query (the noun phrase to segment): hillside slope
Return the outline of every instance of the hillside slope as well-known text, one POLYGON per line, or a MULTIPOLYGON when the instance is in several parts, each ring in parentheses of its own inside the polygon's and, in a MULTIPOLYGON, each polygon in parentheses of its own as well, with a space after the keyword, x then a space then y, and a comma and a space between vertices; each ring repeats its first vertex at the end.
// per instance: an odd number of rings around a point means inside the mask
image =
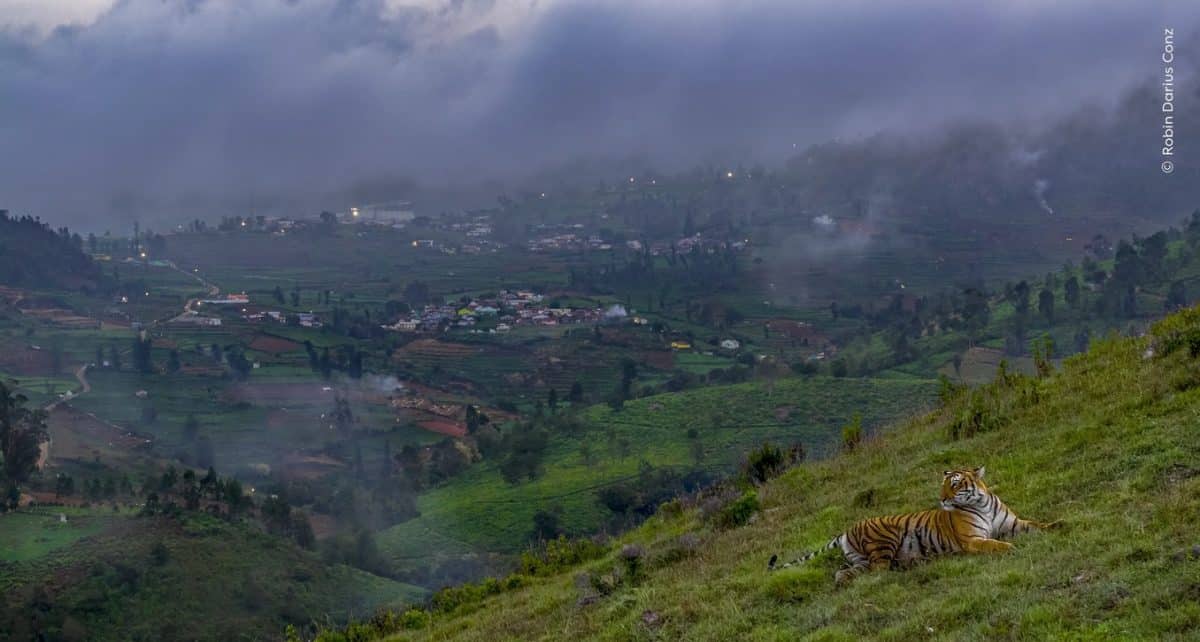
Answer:
POLYGON ((841 427, 858 415, 870 429, 914 412, 936 399, 937 381, 928 380, 837 379, 826 377, 784 379, 771 386, 755 382, 661 394, 631 401, 617 414, 605 405, 591 406, 579 416, 583 425, 576 434, 558 434, 547 456, 545 473, 537 479, 516 485, 507 484, 494 464, 479 465, 449 483, 420 496, 421 516, 382 533, 380 546, 399 561, 457 554, 473 549, 519 553, 528 540, 536 510, 554 508, 561 512, 563 525, 569 533, 597 532, 610 515, 596 500, 595 489, 637 476, 641 465, 727 474, 749 448, 768 440, 787 444, 801 442, 810 453, 828 453, 841 427), (628 454, 622 457, 614 450, 621 439, 628 443, 628 454), (579 449, 586 442, 595 459, 584 461, 579 449), (697 462, 690 448, 694 443, 703 449, 704 458, 697 462))
POLYGON ((957 392, 943 407, 867 442, 855 452, 795 468, 758 490, 764 509, 745 527, 722 530, 709 525, 698 508, 664 512, 625 537, 604 556, 555 575, 502 582, 492 596, 433 609, 431 617, 404 618, 413 627, 394 634, 393 640, 661 640, 1186 639, 1200 628, 1200 482, 1200 309, 1192 309, 1159 323, 1150 337, 1098 341, 1088 353, 1067 360, 1059 372, 1042 379, 1011 375, 974 392, 957 392), (816 548, 859 518, 934 507, 943 469, 985 465, 994 491, 1019 513, 1034 519, 1063 519, 1063 530, 1018 537, 1014 551, 1003 555, 941 558, 905 571, 871 573, 836 591, 831 578, 840 561, 826 555, 801 568, 768 574, 764 566, 771 553, 816 548), (591 592, 586 574, 602 578, 623 564, 617 551, 628 542, 644 548, 639 581, 622 581, 601 597, 591 592))
POLYGON ((0 610, 0 640, 173 640, 277 639, 287 624, 307 625, 316 613, 335 622, 372 611, 380 606, 422 599, 422 590, 345 566, 325 564, 318 556, 243 523, 228 522, 195 512, 178 518, 140 517, 133 511, 95 505, 89 508, 52 507, 5 513, 0 521, 0 588, 6 599, 0 610))

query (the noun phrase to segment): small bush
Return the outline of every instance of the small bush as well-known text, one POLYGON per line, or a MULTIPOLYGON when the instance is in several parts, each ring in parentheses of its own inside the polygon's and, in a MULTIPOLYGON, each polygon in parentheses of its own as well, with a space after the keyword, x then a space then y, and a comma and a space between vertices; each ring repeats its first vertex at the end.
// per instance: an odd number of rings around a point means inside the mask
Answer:
POLYGON ((1200 355, 1200 306, 1196 306, 1172 315, 1154 324, 1149 331, 1154 338, 1154 352, 1162 356, 1167 356, 1181 349, 1187 349, 1189 356, 1195 358, 1200 355))
POLYGON ((400 625, 403 629, 416 630, 427 628, 430 624, 431 618, 430 614, 425 610, 413 608, 406 611, 400 616, 400 625))
POLYGON ((645 549, 639 545, 635 544, 629 544, 622 547, 618 557, 624 567, 625 572, 624 575, 628 582, 635 583, 640 580, 644 563, 645 549))
POLYGON ((520 573, 531 576, 550 575, 602 556, 609 548, 598 541, 590 539, 571 539, 561 536, 545 543, 539 550, 532 550, 522 553, 520 561, 520 573))
POLYGON ((720 528, 735 528, 747 524, 754 515, 760 510, 761 506, 756 493, 750 490, 731 503, 727 505, 717 514, 716 523, 720 528))
POLYGON ((804 448, 799 444, 795 444, 786 451, 766 441, 760 447, 749 452, 741 466, 741 475, 748 482, 755 485, 760 485, 777 476, 805 458, 804 448))
POLYGON ((696 555, 701 542, 700 538, 695 533, 685 533, 674 540, 655 556, 654 563, 657 567, 667 566, 696 555))
POLYGON ((856 415, 852 422, 842 428, 841 437, 841 442, 843 451, 848 452, 854 452, 861 444, 864 437, 861 415, 856 415))

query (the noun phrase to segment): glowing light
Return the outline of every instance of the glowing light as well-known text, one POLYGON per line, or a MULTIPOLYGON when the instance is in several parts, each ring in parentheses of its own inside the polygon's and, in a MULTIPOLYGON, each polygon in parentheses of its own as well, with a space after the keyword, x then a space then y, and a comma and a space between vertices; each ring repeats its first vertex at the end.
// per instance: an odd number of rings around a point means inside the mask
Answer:
POLYGON ((630 183, 634 183, 635 182, 635 178, 634 177, 630 177, 629 180, 630 183))
POLYGON ((726 178, 733 178, 734 174, 732 171, 728 171, 726 176, 728 177, 726 178))

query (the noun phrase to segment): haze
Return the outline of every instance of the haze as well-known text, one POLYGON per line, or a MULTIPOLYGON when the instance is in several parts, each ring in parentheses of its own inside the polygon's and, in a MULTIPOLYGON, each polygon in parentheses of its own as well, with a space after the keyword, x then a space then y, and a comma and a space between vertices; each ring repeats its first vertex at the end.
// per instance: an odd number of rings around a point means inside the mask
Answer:
POLYGON ((738 2, 473 1, 406 3, 381 0, 138 0, 43 3, 5 0, 0 3, 0 182, 6 207, 97 230, 132 220, 165 221, 235 212, 245 207, 310 212, 341 205, 344 191, 365 181, 450 186, 521 180, 577 159, 640 159, 666 171, 701 162, 777 162, 814 142, 886 131, 922 131, 954 121, 982 119, 1029 126, 1088 104, 1108 105, 1132 85, 1156 81, 1162 27, 1173 26, 1185 42, 1200 12, 1192 3, 1045 2, 997 3, 738 2))

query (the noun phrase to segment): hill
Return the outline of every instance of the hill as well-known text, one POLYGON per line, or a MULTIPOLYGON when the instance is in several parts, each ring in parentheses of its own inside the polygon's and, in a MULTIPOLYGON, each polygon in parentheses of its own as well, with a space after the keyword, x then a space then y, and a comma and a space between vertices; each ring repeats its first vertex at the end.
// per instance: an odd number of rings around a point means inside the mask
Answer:
POLYGON ((67 228, 54 230, 40 220, 29 217, 10 217, 7 210, 0 210, 0 284, 31 287, 39 289, 61 289, 76 290, 95 287, 101 279, 100 269, 82 249, 83 239, 77 234, 71 234, 67 228))
POLYGON ((242 523, 228 522, 194 512, 178 519, 139 516, 128 510, 97 506, 91 508, 65 507, 26 509, 5 515, 0 522, 0 587, 7 599, 0 611, 0 639, 115 640, 195 639, 200 640, 277 638, 287 624, 303 626, 314 620, 345 620, 386 605, 421 599, 422 590, 344 566, 326 564, 316 555, 242 523))
POLYGON ((853 452, 794 468, 756 490, 761 509, 744 527, 720 528, 702 515, 712 507, 684 502, 663 511, 592 560, 541 577, 517 576, 437 595, 429 613, 375 619, 375 632, 391 632, 396 640, 603 640, 1108 639, 1191 639, 1200 625, 1200 536, 1194 530, 1200 511, 1200 447, 1194 437, 1200 402, 1200 309, 1193 308, 1157 323, 1147 337, 1097 340, 1088 352, 1065 360, 1060 370, 1040 378, 1005 373, 981 388, 947 390, 942 407, 868 440, 853 452), (767 574, 764 563, 772 553, 816 548, 860 518, 934 507, 943 469, 986 465, 993 490, 1018 512, 1033 519, 1064 520, 1063 530, 1020 536, 1009 555, 943 557, 905 571, 873 572, 836 591, 831 576, 841 562, 825 555, 800 568, 767 574))

